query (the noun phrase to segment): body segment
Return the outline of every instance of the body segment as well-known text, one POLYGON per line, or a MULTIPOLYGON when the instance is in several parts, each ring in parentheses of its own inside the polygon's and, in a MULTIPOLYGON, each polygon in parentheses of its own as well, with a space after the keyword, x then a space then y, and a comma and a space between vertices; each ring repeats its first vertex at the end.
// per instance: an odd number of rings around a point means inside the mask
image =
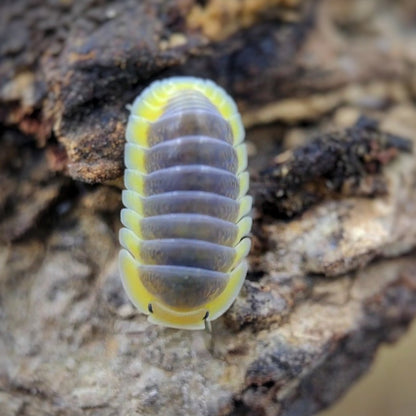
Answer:
POLYGON ((120 232, 120 242, 123 247, 120 253, 120 271, 123 284, 130 299, 141 312, 148 314, 151 322, 177 328, 200 329, 205 327, 204 320, 211 321, 223 314, 235 299, 243 283, 247 270, 246 258, 251 244, 247 236, 251 227, 251 197, 246 195, 248 188, 247 157, 242 124, 234 102, 222 89, 210 81, 189 77, 176 77, 153 83, 133 103, 126 132, 125 163, 125 190, 122 197, 125 208, 120 216, 124 227, 120 232))

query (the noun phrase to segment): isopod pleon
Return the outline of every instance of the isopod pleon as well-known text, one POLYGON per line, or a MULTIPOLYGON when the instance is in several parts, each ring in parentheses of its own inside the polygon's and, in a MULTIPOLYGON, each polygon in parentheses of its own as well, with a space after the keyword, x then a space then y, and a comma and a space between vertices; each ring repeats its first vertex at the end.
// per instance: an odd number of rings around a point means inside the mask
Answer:
POLYGON ((119 258, 121 280, 131 302, 154 323, 174 328, 201 329, 220 316, 228 309, 239 293, 247 272, 246 257, 250 248, 249 234, 252 221, 250 215, 252 198, 246 195, 249 183, 246 146, 244 142, 244 129, 236 105, 223 89, 210 81, 191 77, 175 77, 154 82, 137 97, 132 106, 126 131, 124 190, 122 194, 124 208, 121 212, 122 229, 119 236, 122 247, 119 258))

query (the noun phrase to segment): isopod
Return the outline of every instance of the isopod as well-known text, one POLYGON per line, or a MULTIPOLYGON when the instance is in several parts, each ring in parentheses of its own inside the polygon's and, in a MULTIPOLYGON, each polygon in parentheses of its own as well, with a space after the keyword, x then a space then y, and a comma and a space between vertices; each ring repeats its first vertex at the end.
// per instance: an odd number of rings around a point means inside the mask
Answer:
POLYGON ((252 200, 247 194, 249 183, 246 146, 244 142, 244 129, 235 103, 224 90, 211 81, 192 77, 174 77, 154 82, 137 97, 131 107, 126 131, 124 189, 121 198, 125 207, 121 212, 122 227, 119 237, 122 248, 119 257, 120 274, 124 288, 130 300, 142 313, 147 314, 150 322, 174 328, 202 329, 225 312, 236 298, 243 284, 247 271, 247 256, 250 249, 250 240, 247 236, 251 229, 252 221, 250 215, 252 200))

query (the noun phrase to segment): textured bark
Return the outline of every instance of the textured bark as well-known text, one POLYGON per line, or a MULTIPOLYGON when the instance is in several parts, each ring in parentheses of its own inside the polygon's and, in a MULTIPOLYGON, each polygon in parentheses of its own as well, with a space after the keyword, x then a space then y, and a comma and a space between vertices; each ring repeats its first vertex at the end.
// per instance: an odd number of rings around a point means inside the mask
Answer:
POLYGON ((413 150, 416 139, 416 54, 415 5, 411 0, 391 1, 296 0, 208 1, 61 1, 22 0, 0 4, 0 120, 2 124, 0 166, 0 415, 141 415, 308 416, 330 405, 367 370, 380 344, 398 340, 416 314, 416 158, 413 150), (213 348, 207 333, 164 329, 150 324, 129 303, 121 287, 117 267, 120 191, 117 185, 122 171, 123 137, 127 113, 125 107, 151 80, 179 73, 210 77, 225 87, 237 100, 247 129, 255 220, 248 278, 233 307, 213 324, 213 348))

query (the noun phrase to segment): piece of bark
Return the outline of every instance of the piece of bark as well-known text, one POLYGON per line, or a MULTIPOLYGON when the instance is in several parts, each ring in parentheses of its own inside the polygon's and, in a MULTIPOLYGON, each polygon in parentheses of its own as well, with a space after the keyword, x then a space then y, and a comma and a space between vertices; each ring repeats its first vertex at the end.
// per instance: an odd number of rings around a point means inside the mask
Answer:
MULTIPOLYGON (((280 119, 292 121, 314 119, 331 111, 340 104, 352 101, 376 107, 387 100, 395 100, 413 80, 415 60, 411 46, 411 39, 401 37, 397 29, 401 24, 392 13, 390 25, 383 25, 384 14, 370 8, 364 21, 341 22, 329 20, 328 9, 338 18, 336 6, 310 0, 296 1, 276 0, 272 2, 260 1, 250 8, 236 0, 231 1, 233 13, 223 7, 223 2, 212 0, 203 7, 197 1, 165 2, 144 1, 139 4, 128 0, 108 5, 96 5, 91 1, 79 3, 53 2, 49 5, 35 0, 28 13, 25 0, 11 4, 6 2, 0 6, 1 28, 0 100, 5 104, 0 116, 5 122, 18 124, 23 131, 34 133, 42 144, 52 133, 64 147, 67 157, 65 172, 74 178, 89 182, 101 182, 119 177, 122 172, 122 155, 127 114, 125 108, 153 79, 163 76, 188 74, 211 78, 225 87, 243 109, 246 126, 280 119), (213 36, 209 25, 217 25, 219 15, 225 38, 213 36), (355 26, 360 35, 356 39, 343 35, 344 26, 355 26), (356 89, 355 84, 365 85, 365 90, 356 89), (392 40, 391 47, 385 44, 387 38, 392 40), (15 31, 19 36, 7 36, 15 31), (401 42, 399 49, 393 41, 401 42)), ((359 2, 352 2, 350 16, 359 8, 359 2)))
POLYGON ((42 2, 2 2, 0 15, 2 32, 0 74, 1 121, 19 128, 26 139, 12 127, 1 138, 6 143, 1 169, 6 191, 0 198, 12 222, 3 215, 1 223, 7 230, 7 243, 0 246, 0 415, 149 415, 308 416, 333 403, 369 366, 380 343, 396 341, 416 314, 416 161, 407 141, 395 140, 397 136, 415 143, 415 57, 411 47, 416 34, 401 29, 410 25, 414 4, 404 1, 368 2, 356 1, 290 1, 256 2, 252 12, 244 8, 247 2, 230 2, 221 18, 224 36, 213 30, 222 1, 132 2, 97 3, 93 2, 42 2), (242 291, 231 309, 214 324, 214 350, 210 351, 208 334, 167 329, 152 325, 130 305, 121 286, 117 266, 120 195, 119 189, 66 181, 57 171, 94 183, 120 176, 125 116, 124 106, 152 79, 175 74, 207 75, 225 86, 237 98, 247 127, 251 176, 258 178, 252 191, 256 199, 250 270, 242 291), (331 155, 331 142, 338 151, 330 164, 318 164, 311 182, 310 161, 304 150, 318 149, 320 155, 331 155), (378 120, 378 128, 351 127, 361 113, 378 120), (272 195, 282 183, 292 192, 286 205, 272 195), (314 184, 311 201, 302 200, 310 183, 314 184), (285 182, 282 165, 298 179, 285 182), (14 193, 20 177, 28 191, 14 193), (261 172, 275 169, 280 166, 274 180, 261 172), (366 150, 355 158, 360 137, 366 150), (283 161, 282 151, 295 155, 295 159, 283 161), (47 150, 35 149, 31 137, 47 150), (340 149, 353 149, 340 159, 340 149))
POLYGON ((36 226, 39 219, 47 216, 47 211, 62 198, 62 191, 68 184, 69 180, 61 175, 58 176, 51 171, 47 163, 45 154, 30 144, 30 139, 14 132, 9 131, 2 135, 2 152, 0 158, 0 243, 8 243, 22 237, 31 229, 36 226))
POLYGON ((94 2, 45 4, 40 1, 33 1, 35 9, 27 13, 24 6, 30 0, 14 4, 4 3, 0 8, 4 31, 0 38, 3 59, 0 68, 0 100, 6 103, 4 120, 22 125, 36 108, 40 113, 36 118, 40 123, 36 132, 42 142, 49 132, 44 126, 50 127, 67 152, 66 172, 74 178, 89 182, 101 182, 121 176, 125 125, 127 117, 126 106, 159 74, 192 74, 215 79, 233 93, 239 88, 253 100, 252 87, 247 91, 248 80, 266 68, 279 68, 291 62, 297 49, 309 28, 315 1, 295 1, 277 0, 272 3, 261 0, 255 7, 247 8, 233 0, 235 16, 223 10, 223 2, 213 2, 202 9, 198 1, 158 2, 151 0, 136 2, 127 0, 110 4, 95 5, 94 2), (213 39, 207 26, 217 23, 221 14, 224 33, 228 34, 225 40, 213 39), (8 36, 11 31, 20 33, 16 38, 8 36), (291 18, 284 14, 285 9, 292 12, 291 18), (20 64, 29 69, 19 71, 20 64), (39 55, 33 55, 33 49, 38 51, 39 55), (240 15, 246 16, 240 23, 240 15))
POLYGON ((290 221, 262 222, 269 250, 250 255, 251 272, 237 301, 225 316, 214 323, 214 352, 209 350, 208 333, 163 329, 150 323, 133 309, 122 289, 117 269, 118 246, 115 232, 120 226, 112 222, 120 203, 111 187, 81 192, 74 207, 65 212, 58 205, 53 215, 57 221, 44 239, 32 237, 1 248, 1 281, 0 408, 2 414, 110 415, 115 414, 164 415, 309 415, 330 404, 369 366, 379 343, 395 341, 416 314, 416 262, 413 250, 416 246, 416 195, 414 185, 416 170, 414 155, 403 154, 383 169, 388 188, 386 196, 376 198, 346 197, 339 200, 328 200, 309 209, 301 216, 290 221), (115 201, 103 212, 102 199, 115 201))
POLYGON ((356 125, 341 132, 332 132, 311 140, 305 145, 278 155, 275 159, 273 165, 261 172, 252 182, 252 190, 256 197, 256 205, 260 207, 260 211, 276 218, 290 218, 302 212, 315 203, 329 198, 333 199, 345 195, 357 195, 373 197, 385 194, 387 185, 379 174, 382 166, 394 159, 400 151, 412 152, 412 142, 396 135, 380 131, 376 121, 366 118, 362 118, 357 121, 356 125))

